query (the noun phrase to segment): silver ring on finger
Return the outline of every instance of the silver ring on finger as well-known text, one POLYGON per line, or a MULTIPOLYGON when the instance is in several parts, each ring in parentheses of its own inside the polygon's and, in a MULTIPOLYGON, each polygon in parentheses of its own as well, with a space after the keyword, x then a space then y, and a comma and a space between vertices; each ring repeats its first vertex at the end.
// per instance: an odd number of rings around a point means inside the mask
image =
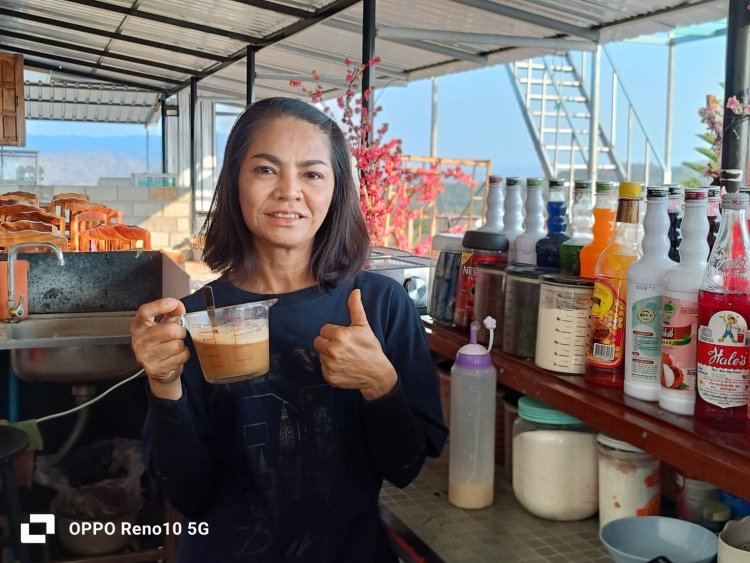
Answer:
POLYGON ((178 375, 178 370, 174 369, 172 369, 166 376, 158 380, 159 382, 163 384, 167 384, 171 383, 177 379, 178 375))

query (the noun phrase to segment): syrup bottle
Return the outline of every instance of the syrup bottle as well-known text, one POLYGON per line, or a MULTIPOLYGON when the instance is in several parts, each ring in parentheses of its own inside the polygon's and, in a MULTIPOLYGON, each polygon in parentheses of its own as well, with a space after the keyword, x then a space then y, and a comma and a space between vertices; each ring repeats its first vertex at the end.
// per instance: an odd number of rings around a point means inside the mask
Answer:
POLYGON ((622 388, 624 384, 623 362, 625 353, 625 341, 626 329, 625 322, 627 287, 627 271, 631 264, 640 257, 639 232, 639 204, 641 197, 641 184, 632 182, 620 182, 619 197, 614 238, 598 259, 595 272, 595 283, 593 291, 585 381, 597 384, 622 388))
POLYGON ((730 191, 722 196, 722 217, 721 226, 710 256, 699 294, 699 323, 697 353, 697 375, 698 381, 695 414, 697 420, 727 431, 741 431, 745 427, 748 409, 748 378, 750 374, 750 351, 747 340, 748 321, 750 321, 750 266, 748 259, 750 244, 746 215, 748 195, 730 191))
POLYGON ((575 180, 573 202, 571 209, 571 238, 562 243, 560 250, 560 266, 563 271, 578 276, 580 272, 580 253, 585 246, 593 241, 593 231, 594 219, 592 213, 593 204, 592 191, 592 182, 583 180, 575 180))
POLYGON ((589 279, 594 279, 597 262, 602 253, 610 243, 614 235, 615 221, 618 202, 614 184, 610 182, 596 182, 596 204, 593 211, 594 223, 592 230, 593 240, 582 248, 579 258, 580 264, 580 276, 589 279))
POLYGON ((684 187, 679 184, 667 184, 668 192, 668 213, 670 222, 668 236, 670 242, 669 257, 672 261, 680 263, 680 255, 679 248, 683 238, 681 227, 684 214, 683 209, 684 187))
POLYGON ((527 186, 525 208, 525 232, 515 239, 513 263, 536 266, 536 242, 546 235, 544 215, 544 203, 542 189, 542 182, 540 178, 527 178, 527 186))
POLYGON ((541 267, 560 268, 560 247, 569 237, 565 232, 567 228, 565 194, 565 181, 552 179, 549 182, 549 191, 547 205, 547 235, 536 242, 536 265, 541 267))
POLYGON ((707 264, 707 257, 709 250, 707 239, 708 226, 705 219, 709 191, 705 188, 685 188, 685 209, 682 227, 684 238, 680 247, 681 255, 680 263, 666 272, 663 283, 662 336, 662 371, 660 375, 659 405, 662 409, 679 414, 692 416, 694 412, 696 391, 696 359, 699 305, 698 295, 707 264))
POLYGON ((663 280, 665 272, 675 264, 668 256, 670 250, 668 202, 669 189, 665 187, 647 187, 647 209, 644 221, 643 256, 631 265, 627 272, 626 325, 627 329, 624 378, 624 394, 647 401, 657 401, 660 387, 661 357, 663 280))

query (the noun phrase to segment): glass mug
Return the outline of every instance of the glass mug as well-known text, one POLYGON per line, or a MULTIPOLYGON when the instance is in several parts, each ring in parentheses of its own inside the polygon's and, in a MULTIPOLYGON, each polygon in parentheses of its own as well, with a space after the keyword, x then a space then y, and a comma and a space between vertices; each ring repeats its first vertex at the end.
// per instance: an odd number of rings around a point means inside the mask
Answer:
POLYGON ((269 307, 276 303, 277 299, 266 300, 189 313, 175 317, 173 322, 177 322, 190 333, 205 380, 210 383, 230 383, 258 377, 269 371, 269 330, 268 315, 269 307))

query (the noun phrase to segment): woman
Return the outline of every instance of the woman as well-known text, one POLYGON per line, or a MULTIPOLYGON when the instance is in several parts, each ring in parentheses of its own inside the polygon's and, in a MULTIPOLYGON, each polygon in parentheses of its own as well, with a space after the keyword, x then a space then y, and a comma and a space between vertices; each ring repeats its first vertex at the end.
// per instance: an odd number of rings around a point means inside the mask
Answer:
POLYGON ((270 98, 250 106, 233 126, 205 232, 205 261, 222 276, 211 284, 217 307, 276 298, 269 317, 271 366, 264 377, 222 385, 206 384, 186 332, 176 323, 155 320, 206 308, 199 293, 182 300, 163 299, 141 306, 131 328, 133 351, 149 378, 149 413, 146 429, 150 466, 160 480, 169 501, 191 521, 208 522, 208 535, 181 534, 179 561, 258 561, 370 562, 395 561, 380 523, 377 502, 383 478, 402 488, 415 479, 427 455, 438 456, 446 438, 432 361, 417 311, 401 286, 387 277, 362 270, 370 248, 351 168, 347 142, 338 125, 311 105, 291 99, 270 98))

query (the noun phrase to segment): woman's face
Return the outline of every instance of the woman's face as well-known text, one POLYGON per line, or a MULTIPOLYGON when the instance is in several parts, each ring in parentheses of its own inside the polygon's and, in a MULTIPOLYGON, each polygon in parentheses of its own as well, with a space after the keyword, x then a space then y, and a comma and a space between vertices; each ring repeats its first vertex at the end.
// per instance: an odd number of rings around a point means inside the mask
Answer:
POLYGON ((312 251, 314 237, 326 217, 334 191, 334 177, 329 139, 319 128, 305 121, 290 116, 269 120, 257 131, 241 165, 239 175, 239 199, 244 221, 253 234, 254 245, 260 253, 278 249, 312 251))

